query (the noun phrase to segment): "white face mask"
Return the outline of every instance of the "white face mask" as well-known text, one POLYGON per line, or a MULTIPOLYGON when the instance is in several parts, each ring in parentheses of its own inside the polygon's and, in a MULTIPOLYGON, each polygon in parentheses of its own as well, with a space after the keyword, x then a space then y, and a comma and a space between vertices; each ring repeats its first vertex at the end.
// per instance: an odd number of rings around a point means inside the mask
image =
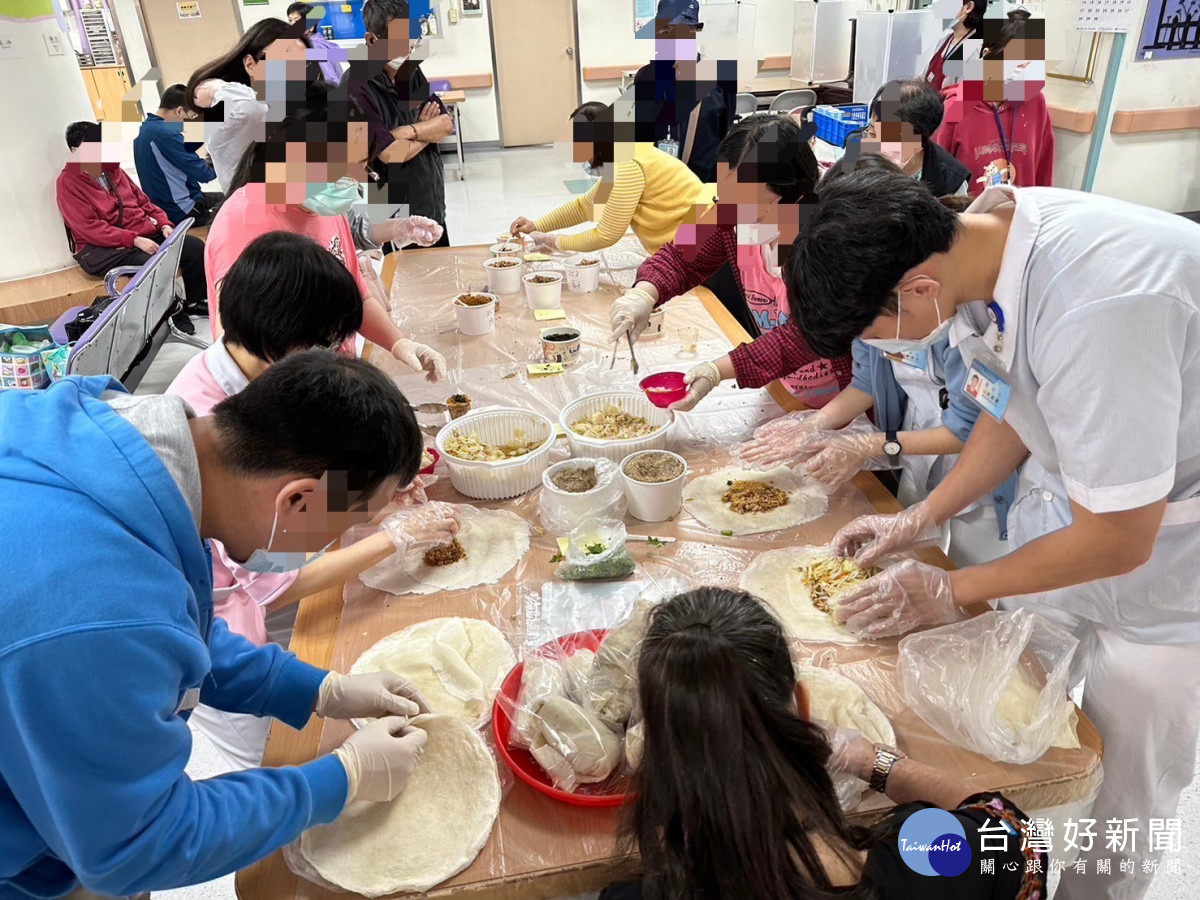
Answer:
POLYGON ((780 232, 778 225, 770 223, 753 223, 747 224, 737 223, 736 228, 736 240, 739 245, 748 246, 760 246, 768 244, 779 236, 780 232))
POLYGON ((944 335, 950 328, 953 322, 953 317, 942 320, 938 303, 935 297, 935 308, 940 324, 926 337, 919 339, 900 339, 900 319, 901 309, 898 302, 896 339, 863 339, 865 343, 885 353, 896 354, 911 354, 924 353, 944 335))
POLYGON ((258 574, 281 574, 296 571, 322 557, 334 542, 332 541, 310 558, 305 551, 271 551, 278 523, 278 509, 276 509, 271 532, 266 549, 255 549, 247 560, 241 566, 251 572, 258 574))

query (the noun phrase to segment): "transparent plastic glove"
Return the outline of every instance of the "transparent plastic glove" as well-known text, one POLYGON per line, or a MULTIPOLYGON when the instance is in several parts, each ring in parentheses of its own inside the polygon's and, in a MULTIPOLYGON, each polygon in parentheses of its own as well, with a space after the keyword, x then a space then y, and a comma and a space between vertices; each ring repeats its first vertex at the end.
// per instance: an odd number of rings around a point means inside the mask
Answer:
POLYGON ((415 562, 429 550, 450 544, 459 533, 461 526, 459 514, 453 505, 438 501, 433 501, 420 506, 394 513, 385 520, 382 527, 392 541, 397 553, 408 562, 415 562))
POLYGON ((820 432, 804 444, 804 451, 817 453, 803 464, 803 468, 830 490, 835 490, 845 484, 862 468, 867 460, 881 453, 882 434, 844 434, 820 432))
POLYGON ((927 503, 922 501, 894 515, 866 515, 852 521, 837 532, 831 543, 834 553, 842 557, 853 556, 856 562, 863 566, 873 565, 883 557, 906 549, 922 541, 932 540, 937 536, 939 527, 927 503))
POLYGON ((529 235, 534 245, 536 251, 547 253, 554 252, 558 249, 557 240, 554 235, 537 231, 533 231, 529 235))
POLYGON ((945 624, 958 619, 958 608, 954 601, 949 571, 914 560, 905 560, 863 583, 858 589, 846 595, 838 604, 834 613, 835 620, 868 640, 901 635, 921 625, 945 624))
POLYGON ((684 398, 669 405, 669 409, 676 411, 690 411, 722 381, 718 366, 712 361, 699 364, 686 373, 684 377, 684 382, 688 387, 688 391, 684 398))
POLYGON ((409 724, 406 718, 392 716, 366 725, 333 752, 346 769, 349 787, 347 800, 382 802, 391 801, 403 791, 428 740, 426 732, 409 724))
POLYGON ((359 717, 378 718, 393 716, 413 717, 429 709, 417 690, 410 682, 393 672, 382 671, 350 675, 330 672, 322 682, 314 712, 323 718, 346 719, 359 717))
POLYGON ((441 239, 443 232, 443 227, 435 221, 429 218, 421 216, 409 216, 390 220, 394 222, 391 240, 398 248, 412 243, 424 247, 431 246, 441 239))
POLYGON ((422 505, 428 502, 427 490, 438 481, 438 475, 418 475, 409 485, 394 491, 390 499, 390 504, 398 509, 405 509, 422 505))
POLYGON ((445 358, 435 350, 427 345, 406 338, 402 338, 396 342, 392 349, 392 354, 396 359, 415 370, 425 372, 427 382, 436 383, 446 379, 447 369, 445 358))
POLYGON ((870 780, 874 763, 875 745, 856 729, 838 727, 823 721, 815 720, 815 724, 819 725, 824 731, 833 753, 826 765, 827 771, 837 774, 847 774, 866 781, 870 780))
POLYGON ((829 430, 829 418, 819 411, 805 410, 786 415, 763 425, 756 430, 752 439, 734 448, 734 456, 749 466, 767 469, 780 465, 792 463, 805 451, 808 443, 819 433, 829 430))
POLYGON ((656 301, 649 293, 642 289, 634 287, 629 289, 615 300, 610 310, 610 323, 612 330, 612 339, 614 343, 623 339, 628 332, 635 341, 649 326, 649 317, 655 307, 656 301))

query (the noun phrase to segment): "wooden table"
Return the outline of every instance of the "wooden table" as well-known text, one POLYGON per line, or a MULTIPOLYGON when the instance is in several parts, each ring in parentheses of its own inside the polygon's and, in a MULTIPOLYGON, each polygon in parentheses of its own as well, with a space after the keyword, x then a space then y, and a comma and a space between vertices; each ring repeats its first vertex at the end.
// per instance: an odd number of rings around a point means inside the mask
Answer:
MULTIPOLYGON (((538 900, 598 890, 631 869, 631 864, 618 851, 613 840, 618 821, 617 810, 580 810, 545 798, 518 782, 506 796, 497 828, 506 827, 503 846, 484 848, 493 860, 515 858, 521 874, 472 873, 474 866, 431 893, 429 897, 467 896, 489 900, 538 900)), ((1099 782, 1101 742, 1092 724, 1080 715, 1079 735, 1085 749, 1077 751, 1052 750, 1036 764, 1023 767, 995 764, 943 742, 909 710, 898 714, 888 707, 902 748, 952 774, 975 777, 988 786, 1000 788, 1026 811, 1060 805, 1092 796, 1099 782)), ((301 602, 290 649, 316 666, 329 667, 337 652, 340 624, 344 612, 356 631, 364 622, 362 611, 343 607, 342 590, 331 590, 301 602)), ((482 247, 410 251, 385 264, 385 283, 393 278, 415 298, 444 288, 429 287, 437 279, 455 279, 466 288, 487 251, 482 247)), ((236 889, 241 898, 332 898, 336 896, 293 876, 278 853, 237 874, 236 889)), ((276 722, 272 728, 263 765, 274 766, 304 763, 318 754, 324 729, 344 726, 315 719, 300 733, 276 722)), ((715 333, 714 323, 733 344, 748 338, 712 293, 699 288, 693 300, 673 300, 672 307, 709 315, 704 327, 715 333)), ((901 509, 873 475, 863 472, 854 481, 859 505, 887 513, 901 509)), ((434 325, 436 310, 422 304, 417 315, 435 335, 417 334, 431 341, 461 340, 434 325)), ((848 669, 861 666, 877 645, 837 648, 839 665, 845 657, 848 669)), ((778 383, 768 388, 773 399, 785 409, 802 408, 778 383)), ((500 316, 524 317, 522 296, 506 296, 500 316)), ((881 796, 866 803, 858 816, 873 815, 888 804, 881 796)), ((938 551, 923 551, 925 560, 949 567, 949 561, 938 551)), ((403 600, 381 615, 396 617, 403 600)), ((390 359, 379 362, 387 370, 392 366, 390 359)), ((426 616, 447 614, 436 610, 426 616)))

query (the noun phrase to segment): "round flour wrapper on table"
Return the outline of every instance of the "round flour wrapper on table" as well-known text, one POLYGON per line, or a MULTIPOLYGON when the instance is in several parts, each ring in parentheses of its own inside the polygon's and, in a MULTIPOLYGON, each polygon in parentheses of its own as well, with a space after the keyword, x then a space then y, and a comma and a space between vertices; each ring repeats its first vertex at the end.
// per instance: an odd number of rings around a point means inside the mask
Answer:
POLYGON ((461 530, 457 538, 465 554, 463 559, 447 566, 428 566, 420 559, 404 568, 398 567, 396 557, 390 557, 360 574, 360 579, 367 586, 396 595, 411 594, 428 595, 447 590, 459 590, 498 583, 523 558, 530 545, 529 526, 522 518, 508 511, 458 507, 463 514, 461 530))
POLYGON ((480 734, 467 723, 450 716, 419 716, 412 723, 426 731, 429 739, 404 791, 390 803, 350 802, 335 822, 305 831, 300 838, 300 854, 326 882, 364 896, 377 897, 398 892, 425 892, 468 867, 488 841, 499 812, 501 792, 496 763, 480 734))
POLYGON ((502 633, 490 623, 478 619, 450 617, 429 620, 383 638, 365 651, 350 668, 351 674, 384 671, 394 672, 414 683, 433 713, 453 716, 478 727, 489 722, 495 696, 503 679, 516 663, 516 654, 502 633))
POLYGON ((819 482, 809 476, 783 466, 767 471, 731 468, 695 478, 686 487, 684 494, 684 508, 703 524, 716 532, 730 532, 734 535, 745 535, 787 529, 819 518, 828 507, 828 495, 819 482), (722 499, 732 482, 751 481, 771 484, 787 495, 788 503, 769 511, 758 513, 736 513, 722 499))
POLYGON ((828 547, 804 546, 766 552, 758 556, 745 571, 740 580, 740 588, 766 602, 775 612, 790 637, 802 640, 841 643, 856 643, 860 640, 851 630, 836 622, 831 614, 814 607, 810 590, 800 578, 800 568, 813 560, 832 555, 828 547))
MULTIPOLYGON (((797 666, 796 677, 805 688, 808 696, 811 719, 839 727, 855 729, 873 743, 893 747, 896 743, 894 729, 886 716, 857 683, 831 670, 809 666, 797 666)), ((836 773, 831 776, 840 804, 847 812, 857 806, 867 785, 860 779, 845 773, 836 773)))

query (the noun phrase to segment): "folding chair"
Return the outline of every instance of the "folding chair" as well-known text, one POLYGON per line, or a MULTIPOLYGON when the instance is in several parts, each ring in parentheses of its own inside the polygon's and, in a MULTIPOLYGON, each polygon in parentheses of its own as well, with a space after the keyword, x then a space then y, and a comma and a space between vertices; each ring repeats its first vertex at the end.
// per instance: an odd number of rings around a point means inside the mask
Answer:
POLYGON ((798 89, 794 90, 783 91, 772 100, 769 106, 769 112, 791 113, 802 109, 806 109, 816 106, 817 102, 816 92, 810 89, 798 89))
POLYGON ((735 99, 735 117, 739 119, 742 117, 756 113, 758 109, 758 99, 753 93, 737 93, 735 99))

